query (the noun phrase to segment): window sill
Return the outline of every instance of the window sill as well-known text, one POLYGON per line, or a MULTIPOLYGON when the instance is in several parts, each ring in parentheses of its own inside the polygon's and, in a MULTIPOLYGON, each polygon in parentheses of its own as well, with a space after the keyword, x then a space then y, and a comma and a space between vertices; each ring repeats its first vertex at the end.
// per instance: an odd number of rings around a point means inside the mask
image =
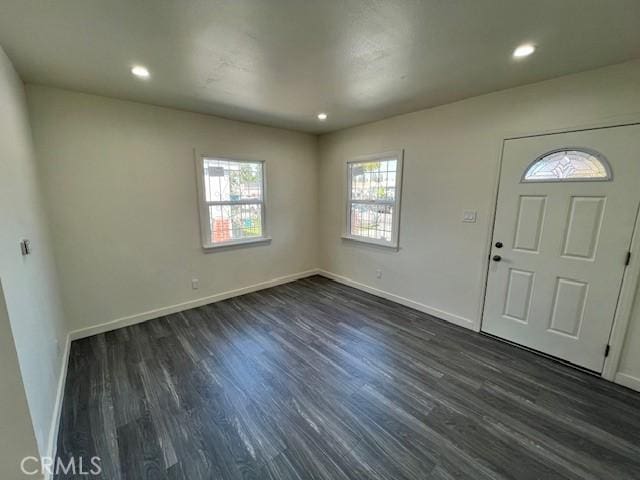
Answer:
POLYGON ((231 249, 235 247, 239 247, 248 246, 259 244, 267 244, 272 241, 272 237, 261 237, 257 238, 227 242, 216 244, 207 244, 202 247, 205 251, 214 251, 222 249, 231 249))
POLYGON ((398 251, 400 246, 396 243, 393 243, 378 241, 372 239, 368 239, 361 237, 350 236, 345 234, 340 237, 345 240, 372 246, 380 247, 388 249, 398 251))

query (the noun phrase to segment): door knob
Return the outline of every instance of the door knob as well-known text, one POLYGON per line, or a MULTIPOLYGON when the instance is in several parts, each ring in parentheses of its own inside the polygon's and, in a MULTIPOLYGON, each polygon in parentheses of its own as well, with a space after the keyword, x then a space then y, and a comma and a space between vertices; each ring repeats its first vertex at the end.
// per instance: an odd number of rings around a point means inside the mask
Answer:
POLYGON ((501 248, 503 247, 503 243, 499 241, 495 243, 495 247, 497 248, 501 248))
POLYGON ((493 261, 497 262, 501 261, 502 257, 499 255, 494 255, 492 259, 493 261))

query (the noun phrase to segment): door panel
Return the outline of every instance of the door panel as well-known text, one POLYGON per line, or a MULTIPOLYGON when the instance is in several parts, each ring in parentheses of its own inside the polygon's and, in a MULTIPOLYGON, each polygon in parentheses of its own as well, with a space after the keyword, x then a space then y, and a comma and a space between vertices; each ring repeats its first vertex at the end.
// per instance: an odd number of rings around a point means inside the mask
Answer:
MULTIPOLYGON (((495 221, 492 256, 499 255, 503 259, 490 265, 482 330, 492 334, 566 360, 600 373, 615 312, 640 198, 640 126, 620 127, 509 140, 505 142, 495 221), (522 182, 523 175, 532 162, 547 153, 566 148, 598 152, 610 163, 612 178, 606 181, 578 181, 522 182), (503 243, 502 249, 495 247, 497 241, 503 243)), ((562 165, 562 175, 571 170, 571 165, 562 165)))
POLYGON ((514 269, 510 269, 510 273, 507 288, 505 303, 504 315, 509 318, 522 323, 527 323, 532 290, 535 273, 526 271, 514 269))
POLYGON ((520 196, 520 203, 514 242, 514 249, 527 251, 537 253, 542 232, 543 221, 546 207, 546 196, 520 196))
POLYGON ((587 298, 588 287, 587 283, 559 277, 556 282, 552 311, 549 328, 550 331, 567 335, 577 338, 584 315, 585 306, 587 298))
POLYGON ((566 225, 565 240, 562 255, 565 257, 593 260, 597 247, 602 221, 606 199, 603 197, 585 197, 575 196, 571 198, 571 204, 569 210, 569 217, 566 225))

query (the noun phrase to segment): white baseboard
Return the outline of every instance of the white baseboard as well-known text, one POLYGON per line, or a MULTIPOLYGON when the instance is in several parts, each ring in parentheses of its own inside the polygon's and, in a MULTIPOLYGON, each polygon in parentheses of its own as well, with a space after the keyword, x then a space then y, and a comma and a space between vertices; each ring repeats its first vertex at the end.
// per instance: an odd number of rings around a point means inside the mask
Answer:
MULTIPOLYGON (((65 342, 59 375, 52 418, 47 445, 46 456, 50 458, 55 458, 57 451, 57 442, 61 417, 64 394, 68 367, 71 340, 70 335, 67 335, 65 342)), ((43 479, 48 480, 53 476, 47 474, 43 479)))
POLYGON ((205 297, 136 314, 120 318, 94 326, 75 330, 69 333, 71 340, 79 339, 144 322, 158 317, 168 315, 193 308, 268 288, 287 283, 314 275, 319 274, 319 269, 312 269, 306 271, 275 278, 267 281, 205 297))
POLYGON ((622 373, 617 373, 615 377, 615 383, 619 384, 634 390, 640 391, 640 378, 628 374, 622 373))
POLYGON ((389 292, 372 287, 343 276, 321 269, 317 273, 325 277, 340 283, 386 299, 442 319, 454 324, 460 326, 473 330, 474 324, 473 320, 426 305, 421 303, 389 292))

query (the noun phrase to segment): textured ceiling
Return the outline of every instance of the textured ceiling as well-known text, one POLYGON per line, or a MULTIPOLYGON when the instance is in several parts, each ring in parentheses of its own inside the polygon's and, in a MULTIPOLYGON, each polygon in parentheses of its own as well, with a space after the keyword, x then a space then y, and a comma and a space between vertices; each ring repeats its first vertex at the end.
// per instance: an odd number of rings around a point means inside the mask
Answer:
POLYGON ((481 94, 640 57, 640 0, 224 0, 0 0, 0 42, 25 81, 223 116, 236 119, 318 133, 342 128, 481 94), (516 61, 511 58, 512 49, 525 41, 538 44, 538 51, 528 59, 516 61), (146 65, 153 75, 149 81, 136 80, 129 71, 132 64, 146 65), (326 111, 330 118, 322 124, 315 118, 319 111, 326 111))

